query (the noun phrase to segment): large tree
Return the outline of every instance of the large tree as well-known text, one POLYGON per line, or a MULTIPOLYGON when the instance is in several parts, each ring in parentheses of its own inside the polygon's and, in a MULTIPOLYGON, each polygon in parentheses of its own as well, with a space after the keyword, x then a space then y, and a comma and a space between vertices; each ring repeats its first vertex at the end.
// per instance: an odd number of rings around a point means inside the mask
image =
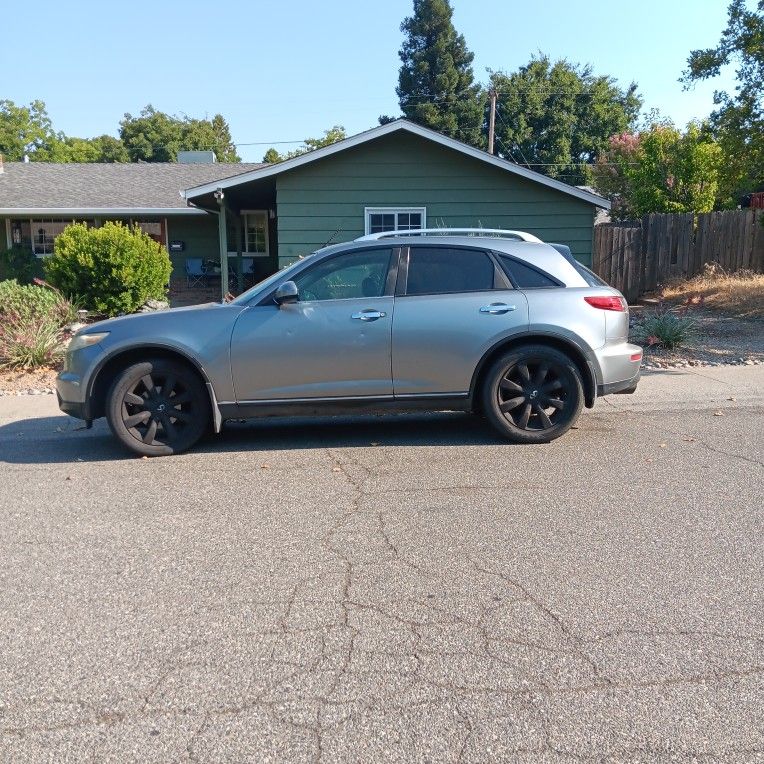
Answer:
POLYGON ((48 148, 57 138, 46 110, 45 103, 39 100, 32 101, 28 106, 20 106, 9 100, 0 100, 0 152, 7 161, 22 161, 25 155, 29 155, 31 159, 36 159, 35 154, 38 150, 48 148))
POLYGON ((282 154, 272 147, 266 151, 263 158, 263 162, 270 163, 278 162, 293 158, 322 147, 330 145, 346 138, 346 132, 343 126, 339 125, 334 125, 331 129, 325 130, 323 136, 316 138, 306 138, 301 146, 290 152, 282 154))
POLYGON ((399 53, 402 64, 399 73, 399 83, 396 90, 402 112, 410 120, 475 146, 483 147, 484 139, 481 130, 484 100, 479 86, 475 82, 471 64, 475 55, 468 50, 464 36, 457 33, 452 22, 453 11, 449 0, 414 0, 413 15, 404 19, 400 27, 405 37, 399 53))
POLYGON ((722 150, 707 130, 695 123, 691 123, 683 134, 669 123, 654 124, 637 134, 625 133, 611 137, 608 149, 601 154, 594 167, 594 181, 597 189, 612 201, 612 216, 618 220, 638 218, 648 213, 705 212, 713 209, 717 193, 720 170, 722 165, 722 150))
POLYGON ((588 165, 607 147, 610 136, 629 130, 635 123, 641 104, 635 83, 621 89, 611 77, 594 75, 589 65, 582 67, 564 60, 553 62, 546 55, 540 55, 514 73, 491 72, 490 87, 498 93, 496 128, 496 151, 500 156, 528 166, 532 169, 572 184, 589 183, 588 165))
POLYGON ((723 206, 736 206, 740 196, 748 191, 764 189, 764 0, 758 0, 754 10, 747 10, 745 0, 734 0, 729 4, 727 24, 716 47, 691 51, 683 78, 686 87, 697 81, 717 77, 723 66, 736 64, 736 85, 734 94, 718 90, 713 98, 718 108, 711 114, 711 124, 725 154, 720 201, 723 206))
POLYGON ((127 112, 120 124, 120 137, 132 161, 161 162, 172 162, 177 160, 178 151, 187 150, 213 150, 219 162, 238 162, 240 159, 232 142, 229 126, 222 115, 216 115, 212 120, 173 116, 157 110, 148 104, 136 118, 127 112))

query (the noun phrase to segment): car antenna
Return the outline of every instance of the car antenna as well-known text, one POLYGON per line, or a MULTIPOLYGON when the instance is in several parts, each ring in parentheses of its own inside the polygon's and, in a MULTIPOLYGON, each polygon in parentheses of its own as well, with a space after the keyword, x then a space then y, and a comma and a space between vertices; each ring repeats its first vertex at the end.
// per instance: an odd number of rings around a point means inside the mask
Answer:
POLYGON ((338 234, 342 232, 342 227, 341 227, 337 229, 336 229, 334 233, 330 236, 328 240, 324 243, 322 248, 329 246, 338 234))

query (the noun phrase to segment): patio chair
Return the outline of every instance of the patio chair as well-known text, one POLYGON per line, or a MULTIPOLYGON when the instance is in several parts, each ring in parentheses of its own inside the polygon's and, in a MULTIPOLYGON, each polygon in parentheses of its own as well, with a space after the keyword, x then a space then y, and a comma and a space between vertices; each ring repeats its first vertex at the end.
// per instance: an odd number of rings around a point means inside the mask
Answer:
POLYGON ((188 288, 198 286, 207 287, 207 277, 202 258, 187 258, 185 262, 185 267, 187 283, 188 288))

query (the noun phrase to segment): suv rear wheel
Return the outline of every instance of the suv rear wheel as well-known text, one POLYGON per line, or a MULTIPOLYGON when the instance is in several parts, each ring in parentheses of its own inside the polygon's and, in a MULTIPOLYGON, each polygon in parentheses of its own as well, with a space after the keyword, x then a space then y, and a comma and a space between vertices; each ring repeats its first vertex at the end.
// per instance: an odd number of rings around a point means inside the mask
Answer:
POLYGON ((198 375, 183 364, 164 359, 156 359, 131 365, 117 375, 108 393, 106 404, 106 417, 112 432, 121 443, 140 455, 156 456, 177 454, 190 448, 202 437, 209 425, 210 419, 209 401, 205 387, 198 375))
POLYGON ((571 358, 558 350, 541 345, 521 347, 507 352, 494 361, 485 378, 483 389, 483 411, 496 429, 510 441, 520 443, 546 443, 564 434, 578 418, 584 402, 583 384, 578 368, 571 358))

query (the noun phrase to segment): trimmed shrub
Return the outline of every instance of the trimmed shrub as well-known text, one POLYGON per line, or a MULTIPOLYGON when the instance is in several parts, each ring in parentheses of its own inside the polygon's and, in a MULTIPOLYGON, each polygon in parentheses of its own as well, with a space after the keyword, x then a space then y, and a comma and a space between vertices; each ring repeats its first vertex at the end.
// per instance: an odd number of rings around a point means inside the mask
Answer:
POLYGON ((94 312, 110 316, 134 312, 149 299, 160 300, 165 299, 172 266, 167 251, 137 227, 131 228, 117 222, 108 222, 99 228, 89 228, 85 225, 76 223, 69 226, 56 238, 53 255, 44 262, 48 280, 70 298, 75 299, 94 312))
POLYGON ((21 285, 13 280, 0 281, 0 367, 26 369, 55 365, 62 355, 65 337, 64 327, 76 319, 76 308, 58 291, 45 286, 21 285))
POLYGON ((40 278, 44 275, 42 262, 30 249, 15 247, 0 252, 0 281, 13 279, 23 284, 31 284, 35 278, 40 278))

